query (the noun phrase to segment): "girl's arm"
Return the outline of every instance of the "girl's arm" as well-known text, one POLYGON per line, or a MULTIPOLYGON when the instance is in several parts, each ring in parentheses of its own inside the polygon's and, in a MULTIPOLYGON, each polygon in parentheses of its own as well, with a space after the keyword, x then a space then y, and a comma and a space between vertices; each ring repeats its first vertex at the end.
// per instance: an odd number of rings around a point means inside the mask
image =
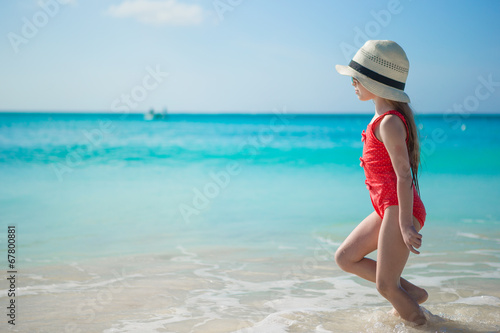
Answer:
POLYGON ((399 219, 400 227, 403 239, 409 250, 416 254, 421 253, 414 248, 419 248, 421 244, 422 235, 418 233, 413 224, 413 200, 412 177, 411 170, 406 142, 406 129, 404 124, 398 116, 392 115, 388 115, 380 122, 380 136, 389 154, 395 172, 397 177, 397 191, 399 207, 399 219))

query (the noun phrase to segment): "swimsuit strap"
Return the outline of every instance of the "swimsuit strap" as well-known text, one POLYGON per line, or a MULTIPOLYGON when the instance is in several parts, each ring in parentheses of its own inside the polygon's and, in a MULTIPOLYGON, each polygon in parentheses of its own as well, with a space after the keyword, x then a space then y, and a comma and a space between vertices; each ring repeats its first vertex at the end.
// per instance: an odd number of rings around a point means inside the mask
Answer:
POLYGON ((392 110, 385 113, 380 116, 372 123, 372 127, 374 130, 375 126, 377 126, 379 122, 381 122, 384 117, 389 114, 396 115, 401 119, 405 126, 407 135, 406 137, 406 141, 408 141, 409 135, 409 131, 408 126, 406 120, 403 115, 399 112, 395 110, 392 110))

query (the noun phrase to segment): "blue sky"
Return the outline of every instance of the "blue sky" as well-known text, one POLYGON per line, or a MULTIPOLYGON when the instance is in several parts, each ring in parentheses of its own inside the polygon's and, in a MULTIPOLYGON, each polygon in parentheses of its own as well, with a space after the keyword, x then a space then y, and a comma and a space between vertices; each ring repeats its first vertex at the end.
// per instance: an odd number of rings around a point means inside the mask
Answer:
POLYGON ((167 107, 170 112, 269 112, 275 109, 285 109, 289 112, 373 112, 373 103, 358 101, 348 78, 338 75, 334 69, 335 63, 347 64, 351 55, 345 49, 358 48, 365 39, 389 39, 397 41, 405 50, 410 60, 410 71, 406 88, 416 112, 438 113, 466 108, 469 113, 500 113, 500 1, 355 0, 345 1, 318 0, 83 0, 2 1, 0 15, 1 50, 0 85, 0 111, 143 112, 152 107, 158 109, 167 107))

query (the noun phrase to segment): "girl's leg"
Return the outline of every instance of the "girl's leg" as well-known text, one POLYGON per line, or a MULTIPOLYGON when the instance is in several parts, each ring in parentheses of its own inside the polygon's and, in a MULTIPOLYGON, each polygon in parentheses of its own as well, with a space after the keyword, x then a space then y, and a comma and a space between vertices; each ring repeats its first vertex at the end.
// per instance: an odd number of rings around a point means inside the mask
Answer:
POLYGON ((335 260, 338 266, 343 270, 350 273, 355 274, 369 281, 375 282, 376 262, 368 258, 365 258, 366 255, 376 250, 377 249, 378 237, 381 224, 381 219, 375 211, 362 221, 351 233, 344 241, 337 250, 335 256, 335 260))
MULTIPOLYGON (((375 211, 362 221, 351 233, 336 251, 335 258, 337 264, 342 270, 359 276, 369 281, 376 282, 376 270, 377 264, 374 260, 364 257, 368 254, 376 250, 378 242, 380 229, 382 221, 375 211)), ((405 289, 416 302, 421 303, 426 301, 428 296, 425 290, 414 285, 401 277, 400 282, 401 286, 405 289)))
POLYGON ((377 263, 376 272, 376 284, 379 291, 394 307, 403 319, 413 322, 418 325, 425 324, 426 319, 419 305, 401 285, 401 274, 407 261, 409 255, 409 251, 404 242, 401 233, 399 223, 399 210, 398 206, 391 206, 386 209, 379 234, 377 263))

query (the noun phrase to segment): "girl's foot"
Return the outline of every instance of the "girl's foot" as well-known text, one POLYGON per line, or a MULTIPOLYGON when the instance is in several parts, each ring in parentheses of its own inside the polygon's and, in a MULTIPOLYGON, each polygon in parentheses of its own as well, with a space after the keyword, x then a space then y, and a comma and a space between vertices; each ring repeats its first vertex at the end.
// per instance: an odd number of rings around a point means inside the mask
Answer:
MULTIPOLYGON (((424 325, 427 322, 429 315, 425 315, 425 311, 426 312, 432 316, 434 316, 430 312, 421 307, 421 309, 423 309, 425 310, 424 314, 424 318, 416 322, 412 320, 409 320, 414 323, 418 326, 420 325, 424 325)), ((393 309, 388 313, 400 318, 402 317, 400 315, 395 308, 391 308, 393 309)))
POLYGON ((400 279, 401 283, 401 285, 400 283, 401 288, 405 290, 410 297, 419 304, 421 304, 425 302, 428 298, 428 294, 425 289, 421 288, 402 278, 400 279))
MULTIPOLYGON (((411 289, 406 291, 412 299, 416 301, 419 305, 425 302, 428 298, 428 294, 425 289, 412 285, 414 286, 411 289)), ((401 317, 400 316, 396 309, 394 308, 388 313, 390 313, 397 317, 401 317)))
POLYGON ((417 302, 419 304, 421 304, 425 302, 428 298, 428 294, 425 289, 418 287, 414 286, 416 287, 411 289, 412 290, 407 290, 407 292, 411 298, 417 302))

